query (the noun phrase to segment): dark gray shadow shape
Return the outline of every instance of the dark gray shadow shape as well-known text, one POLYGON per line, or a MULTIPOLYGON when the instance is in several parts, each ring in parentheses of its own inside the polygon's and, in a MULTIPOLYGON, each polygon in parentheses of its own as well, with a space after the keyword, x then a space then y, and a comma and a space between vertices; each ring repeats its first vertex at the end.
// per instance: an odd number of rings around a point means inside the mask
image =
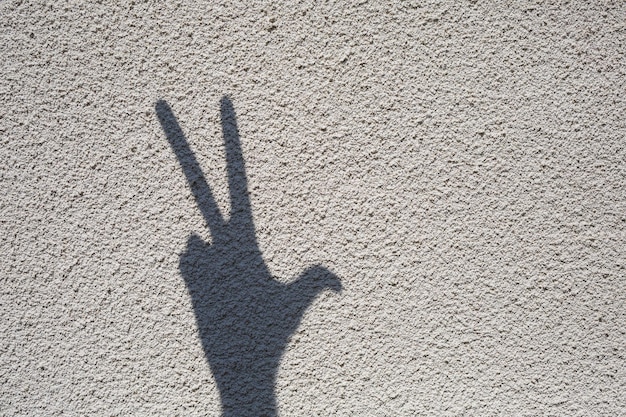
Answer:
POLYGON ((276 416, 275 381, 281 358, 291 336, 297 328, 306 310, 322 290, 329 289, 339 292, 342 287, 339 278, 322 266, 314 266, 304 272, 292 283, 285 285, 272 277, 263 259, 257 243, 248 192, 247 181, 235 113, 231 101, 225 96, 221 101, 221 119, 226 156, 231 209, 230 219, 225 222, 198 163, 169 105, 164 100, 156 103, 156 113, 171 146, 176 155, 212 236, 212 243, 208 244, 195 234, 189 236, 186 251, 181 254, 179 267, 190 294, 204 351, 219 390, 224 417, 259 416, 276 416))

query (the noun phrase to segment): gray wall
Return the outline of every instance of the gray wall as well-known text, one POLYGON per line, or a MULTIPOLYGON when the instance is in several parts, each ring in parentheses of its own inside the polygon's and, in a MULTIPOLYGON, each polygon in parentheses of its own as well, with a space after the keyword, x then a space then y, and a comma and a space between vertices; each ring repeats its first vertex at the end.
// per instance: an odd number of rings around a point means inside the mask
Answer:
MULTIPOLYGON (((351 7, 342 2, 240 3, 195 0, 168 4, 4 1, 0 6, 0 234, 0 370, 2 415, 218 415, 224 403, 207 359, 210 352, 182 265, 190 234, 213 243, 181 162, 169 144, 154 107, 159 99, 169 104, 226 220, 230 216, 229 177, 219 101, 228 95, 236 114, 258 250, 277 289, 318 264, 341 281, 341 291, 321 290, 309 304, 279 359, 273 388, 280 416, 550 415, 613 416, 626 414, 626 117, 626 2, 573 1, 565 4, 446 2, 366 2, 351 7)), ((250 324, 240 313, 234 328, 250 324)))

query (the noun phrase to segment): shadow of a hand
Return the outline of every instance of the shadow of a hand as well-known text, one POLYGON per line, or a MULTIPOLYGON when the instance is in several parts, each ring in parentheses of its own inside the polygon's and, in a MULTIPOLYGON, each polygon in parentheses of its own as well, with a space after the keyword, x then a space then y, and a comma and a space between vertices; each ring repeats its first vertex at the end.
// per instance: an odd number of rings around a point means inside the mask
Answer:
POLYGON ((306 310, 322 290, 329 289, 337 292, 342 290, 340 279, 323 267, 317 266, 308 269, 290 284, 283 284, 272 277, 263 259, 257 243, 248 193, 247 179, 234 110, 229 98, 225 97, 221 100, 221 119, 226 155, 231 211, 230 219, 226 222, 217 206, 210 188, 169 105, 163 101, 156 102, 156 112, 168 140, 177 157, 212 236, 212 244, 208 245, 195 234, 189 237, 186 250, 181 254, 179 267, 190 294, 204 351, 219 389, 224 416, 275 416, 277 412, 274 386, 280 361, 291 336, 297 328, 306 310))

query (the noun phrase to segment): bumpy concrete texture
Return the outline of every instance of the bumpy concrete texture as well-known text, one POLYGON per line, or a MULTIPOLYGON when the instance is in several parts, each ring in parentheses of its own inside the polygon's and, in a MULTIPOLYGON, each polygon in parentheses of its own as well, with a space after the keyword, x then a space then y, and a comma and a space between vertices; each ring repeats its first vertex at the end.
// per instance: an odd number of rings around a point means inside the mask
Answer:
POLYGON ((54 2, 10 0, 0 3, 0 141, 0 247, 1 415, 196 416, 262 413, 284 416, 618 416, 626 413, 626 1, 510 2, 443 1, 267 2, 172 1, 168 2, 54 2), (244 224, 241 232, 215 232, 233 224, 244 224), (205 272, 217 280, 201 285, 205 272))

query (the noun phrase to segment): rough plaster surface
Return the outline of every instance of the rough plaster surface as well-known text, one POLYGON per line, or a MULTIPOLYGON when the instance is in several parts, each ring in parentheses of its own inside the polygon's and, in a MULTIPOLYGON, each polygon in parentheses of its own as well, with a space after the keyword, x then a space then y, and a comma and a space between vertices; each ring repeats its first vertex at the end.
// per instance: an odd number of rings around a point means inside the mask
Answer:
POLYGON ((286 347, 274 386, 280 416, 411 416, 420 415, 611 416, 626 415, 626 83, 626 3, 591 1, 560 3, 391 2, 327 3, 309 1, 288 3, 199 1, 150 3, 4 1, 0 6, 0 131, 1 137, 0 262, 0 415, 220 415, 220 396, 201 343, 193 305, 178 262, 192 233, 211 243, 210 233, 154 110, 160 98, 171 105, 223 213, 229 214, 228 178, 220 121, 220 99, 228 94, 236 110, 258 247, 271 274, 285 285, 313 265, 322 265, 341 279, 342 293, 324 291, 313 301, 286 347))

